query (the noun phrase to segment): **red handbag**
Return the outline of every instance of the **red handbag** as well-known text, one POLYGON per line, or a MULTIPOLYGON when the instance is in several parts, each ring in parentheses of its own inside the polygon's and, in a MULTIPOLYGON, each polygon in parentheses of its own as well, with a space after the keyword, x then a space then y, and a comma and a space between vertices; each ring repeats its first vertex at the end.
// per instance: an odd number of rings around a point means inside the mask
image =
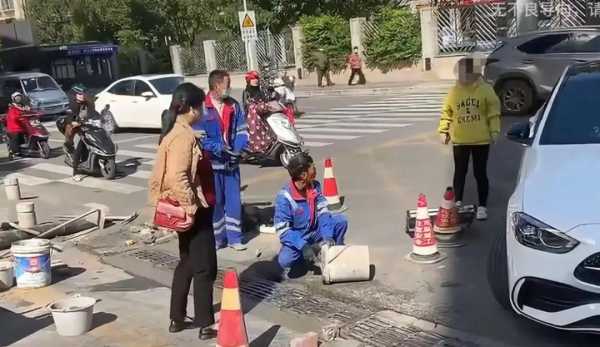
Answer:
POLYGON ((154 224, 159 227, 165 228, 177 232, 184 232, 190 230, 193 224, 193 219, 187 220, 186 217, 186 211, 178 202, 169 198, 163 198, 158 201, 155 212, 154 219, 154 224))

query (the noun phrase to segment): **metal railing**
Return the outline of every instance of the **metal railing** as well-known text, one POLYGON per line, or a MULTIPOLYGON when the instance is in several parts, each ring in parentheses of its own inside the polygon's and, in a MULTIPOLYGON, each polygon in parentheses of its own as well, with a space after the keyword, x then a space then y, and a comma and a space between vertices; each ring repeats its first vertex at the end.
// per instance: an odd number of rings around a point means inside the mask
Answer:
POLYGON ((270 65, 279 68, 286 68, 294 66, 295 64, 294 48, 291 30, 285 30, 279 33, 274 34, 267 30, 258 32, 258 39, 256 43, 257 47, 257 56, 259 65, 269 64, 270 65))
POLYGON ((192 46, 188 47, 181 47, 179 51, 182 70, 184 75, 190 75, 203 74, 207 73, 204 50, 202 46, 192 46))
POLYGON ((240 72, 247 71, 247 67, 245 47, 244 42, 240 39, 234 39, 230 40, 215 41, 215 52, 217 68, 233 72, 240 72))
POLYGON ((587 18, 586 10, 591 11, 592 9, 587 8, 585 1, 579 0, 554 0, 552 1, 544 1, 539 3, 539 11, 551 18, 539 20, 538 25, 539 30, 564 28, 581 26, 586 24, 587 18))

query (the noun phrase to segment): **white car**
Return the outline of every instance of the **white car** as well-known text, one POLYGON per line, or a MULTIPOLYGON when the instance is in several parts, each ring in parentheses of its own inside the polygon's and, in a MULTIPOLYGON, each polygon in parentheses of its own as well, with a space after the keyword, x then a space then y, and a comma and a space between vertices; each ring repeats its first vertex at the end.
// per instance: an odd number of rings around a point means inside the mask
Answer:
POLYGON ((530 122, 516 124, 508 132, 507 137, 526 146, 521 164, 516 187, 508 203, 506 233, 499 233, 488 262, 488 278, 496 299, 507 308, 511 307, 517 314, 546 325, 566 330, 600 332, 600 184, 600 72, 600 61, 573 65, 566 69, 547 102, 530 122))
POLYGON ((173 74, 164 74, 162 75, 141 75, 125 78, 117 81, 96 95, 95 105, 98 112, 103 112, 108 107, 113 122, 116 129, 120 127, 143 128, 161 128, 161 116, 164 111, 168 109, 171 102, 172 94, 177 86, 184 82, 184 76, 173 74))

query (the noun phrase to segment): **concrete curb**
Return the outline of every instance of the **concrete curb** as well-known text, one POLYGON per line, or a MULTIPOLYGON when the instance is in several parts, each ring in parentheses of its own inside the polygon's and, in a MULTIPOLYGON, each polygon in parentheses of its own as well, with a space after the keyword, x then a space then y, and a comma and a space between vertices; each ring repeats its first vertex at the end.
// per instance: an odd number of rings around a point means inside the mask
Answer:
POLYGON ((400 84, 393 86, 385 87, 363 88, 326 89, 326 88, 318 90, 296 90, 295 93, 297 97, 304 98, 314 96, 358 96, 381 95, 385 95, 405 90, 431 89, 442 88, 448 88, 454 83, 451 81, 439 80, 441 81, 416 81, 411 84, 400 84))

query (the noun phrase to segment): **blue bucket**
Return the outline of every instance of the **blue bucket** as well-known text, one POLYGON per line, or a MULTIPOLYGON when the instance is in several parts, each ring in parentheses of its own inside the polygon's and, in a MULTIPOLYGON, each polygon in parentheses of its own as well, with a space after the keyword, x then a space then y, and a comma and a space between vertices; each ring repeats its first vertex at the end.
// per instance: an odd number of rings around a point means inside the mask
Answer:
POLYGON ((14 266, 17 288, 38 288, 48 286, 51 282, 51 266, 50 241, 43 239, 31 239, 15 242, 11 246, 11 252, 15 260, 14 266))

